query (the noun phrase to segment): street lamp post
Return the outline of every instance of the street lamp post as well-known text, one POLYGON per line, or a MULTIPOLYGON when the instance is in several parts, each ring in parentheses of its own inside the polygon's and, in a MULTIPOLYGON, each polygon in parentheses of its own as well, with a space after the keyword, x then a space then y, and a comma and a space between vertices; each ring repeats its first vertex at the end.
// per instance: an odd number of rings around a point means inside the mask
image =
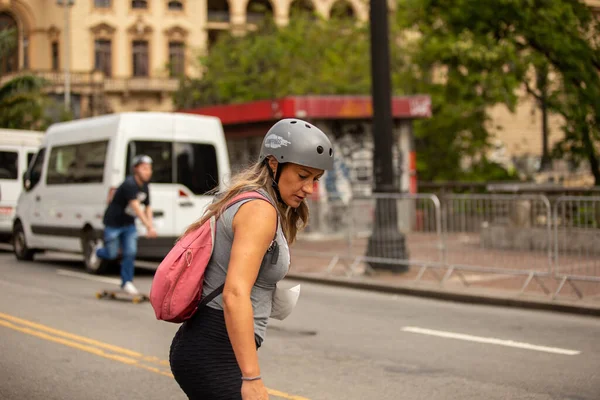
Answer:
MULTIPOLYGON (((377 193, 391 193, 398 192, 398 184, 393 164, 393 150, 394 146, 393 125, 391 102, 391 88, 388 21, 388 0, 370 0, 371 73, 372 77, 373 131, 374 148, 373 161, 374 186, 373 191, 377 193)), ((408 260, 408 255, 404 235, 398 230, 397 200, 382 198, 376 198, 375 218, 372 234, 368 242, 367 257, 400 260, 408 260)), ((369 263, 373 269, 384 269, 396 272, 406 272, 408 266, 375 261, 369 263)))
POLYGON ((64 55, 65 53, 64 62, 64 98, 65 108, 68 112, 71 107, 71 93, 70 70, 70 7, 74 5, 74 0, 57 0, 57 5, 64 7, 64 43, 64 55))

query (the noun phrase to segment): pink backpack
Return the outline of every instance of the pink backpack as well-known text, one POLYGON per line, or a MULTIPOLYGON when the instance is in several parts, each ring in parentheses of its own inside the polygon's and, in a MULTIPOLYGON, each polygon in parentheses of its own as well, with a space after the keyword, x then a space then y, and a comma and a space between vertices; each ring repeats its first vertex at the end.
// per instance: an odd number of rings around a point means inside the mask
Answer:
MULTIPOLYGON (((169 252, 160 264, 153 279, 150 294, 150 300, 157 319, 177 323, 183 322, 193 316, 200 306, 200 300, 202 292, 204 275, 213 252, 216 226, 216 218, 212 217, 194 231, 189 233, 179 240, 169 252)), ((254 191, 240 194, 231 199, 226 208, 246 199, 261 199, 272 203, 268 199, 259 193, 254 191)), ((224 284, 201 301, 204 306, 222 292, 224 284)))

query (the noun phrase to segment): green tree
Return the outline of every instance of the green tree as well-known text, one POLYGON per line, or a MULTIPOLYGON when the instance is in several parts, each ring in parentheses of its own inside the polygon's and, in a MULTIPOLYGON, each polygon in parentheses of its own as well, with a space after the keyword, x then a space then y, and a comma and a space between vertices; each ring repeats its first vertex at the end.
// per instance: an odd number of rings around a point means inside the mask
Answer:
MULTIPOLYGON (((208 55, 198 59, 204 73, 202 79, 185 78, 174 98, 177 107, 182 108, 277 98, 288 95, 321 94, 370 94, 369 25, 358 26, 352 21, 341 19, 321 21, 305 13, 298 13, 286 28, 278 28, 266 21, 257 31, 241 37, 231 35, 220 38, 208 55)), ((514 50, 504 45, 494 47, 494 52, 487 51, 492 43, 482 44, 466 37, 453 37, 440 41, 401 41, 401 30, 411 25, 407 19, 400 19, 391 25, 392 42, 391 59, 393 90, 396 95, 426 93, 433 97, 434 117, 417 125, 416 130, 419 174, 422 179, 444 179, 485 178, 491 170, 495 177, 508 175, 501 167, 488 163, 483 167, 462 171, 459 164, 465 155, 480 159, 483 164, 487 162, 483 156, 489 136, 486 125, 489 121, 486 111, 488 106, 501 102, 514 106, 516 99, 512 92, 518 81, 513 75, 501 72, 487 73, 503 64, 506 57, 514 57, 514 50), (448 72, 450 79, 442 83, 434 82, 431 77, 440 57, 448 64, 455 64, 448 72), (462 68, 466 65, 469 69, 469 75, 462 68), (444 156, 440 158, 440 149, 444 149, 444 156)))
MULTIPOLYGON (((28 74, 23 74, 7 80, 0 84, 0 127, 15 129, 44 129, 50 121, 48 119, 45 111, 51 102, 43 92, 46 82, 39 78, 28 74)), ((16 32, 13 30, 0 30, 0 60, 7 56, 14 48, 16 44, 16 32)))
POLYGON ((521 70, 507 72, 504 66, 511 61, 516 61, 517 54, 513 45, 506 42, 499 42, 490 37, 479 38, 468 32, 452 32, 443 30, 431 21, 426 8, 416 7, 417 1, 413 3, 409 1, 397 11, 399 28, 413 32, 417 37, 405 41, 404 48, 411 62, 411 67, 400 76, 406 82, 410 82, 412 87, 405 87, 406 93, 428 93, 432 99, 433 118, 417 121, 414 130, 417 143, 418 176, 424 180, 476 180, 512 178, 504 169, 488 161, 485 156, 491 135, 489 108, 497 104, 503 104, 513 111, 517 103, 515 88, 519 85, 521 70), (460 166, 463 159, 472 160, 471 167, 465 170, 460 166), (494 170, 492 176, 486 172, 494 170))
POLYGON ((174 98, 177 107, 185 107, 241 102, 282 97, 287 95, 320 94, 368 94, 370 89, 368 29, 349 22, 333 20, 325 23, 303 13, 292 19, 286 28, 278 28, 271 22, 273 18, 266 18, 256 31, 242 36, 222 35, 208 55, 200 58, 199 62, 204 72, 202 79, 184 79, 174 98))
MULTIPOLYGON (((600 47, 597 39, 600 34, 598 21, 588 6, 577 0, 408 0, 401 4, 401 22, 420 33, 419 50, 423 51, 433 43, 447 43, 435 51, 441 57, 435 61, 436 67, 451 68, 472 72, 462 61, 457 64, 455 59, 445 59, 446 51, 463 43, 465 38, 474 46, 480 46, 486 55, 496 53, 501 46, 507 49, 504 62, 486 66, 478 72, 492 76, 503 72, 511 81, 514 77, 522 84, 532 82, 532 72, 539 72, 536 91, 532 91, 538 101, 542 102, 547 111, 558 113, 565 118, 564 138, 555 149, 554 154, 567 157, 577 162, 585 159, 589 162, 596 184, 600 186, 600 171, 598 157, 598 148, 600 120, 600 47), (554 75, 553 82, 544 81, 546 71, 554 75)), ((507 86, 506 105, 514 105, 514 91, 518 86, 507 86)))

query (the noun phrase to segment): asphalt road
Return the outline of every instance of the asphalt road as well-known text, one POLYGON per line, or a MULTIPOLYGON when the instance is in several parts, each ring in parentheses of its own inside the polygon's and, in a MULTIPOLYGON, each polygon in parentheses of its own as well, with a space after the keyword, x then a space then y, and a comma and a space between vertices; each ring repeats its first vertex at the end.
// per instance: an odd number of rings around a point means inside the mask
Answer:
MULTIPOLYGON (((264 378, 273 399, 317 400, 322 399, 445 399, 549 399, 598 400, 600 396, 600 318, 517 309, 463 304, 327 287, 303 283, 300 303, 288 320, 271 322, 266 341, 259 352, 264 378)), ((112 286, 116 276, 94 277, 83 273, 78 262, 69 261, 69 256, 48 254, 32 263, 18 263, 10 253, 0 251, 0 399, 91 399, 186 399, 172 378, 167 364, 169 346, 177 325, 156 321, 150 305, 95 299, 97 289, 112 286)), ((150 288, 152 273, 138 269, 135 284, 146 291, 150 288)))

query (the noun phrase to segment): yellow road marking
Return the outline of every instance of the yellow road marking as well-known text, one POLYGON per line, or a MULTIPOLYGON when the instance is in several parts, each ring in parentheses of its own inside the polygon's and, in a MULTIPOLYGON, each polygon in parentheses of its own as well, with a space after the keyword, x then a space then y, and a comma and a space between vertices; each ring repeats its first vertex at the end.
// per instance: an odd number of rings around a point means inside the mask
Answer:
POLYGON ((140 358, 140 357, 144 356, 140 353, 116 346, 105 343, 92 339, 67 332, 52 328, 36 323, 9 315, 0 312, 0 318, 22 325, 69 339, 74 340, 94 346, 132 357, 140 358))
MULTIPOLYGON (((146 356, 140 353, 85 337, 73 334, 6 314, 0 312, 0 325, 13 330, 24 333, 49 341, 60 344, 96 355, 110 360, 119 362, 165 376, 174 378, 171 373, 157 368, 140 363, 140 360, 155 363, 162 365, 169 366, 169 362, 152 356, 146 356), (112 354, 107 353, 103 349, 127 355, 112 354), (53 337, 51 334, 58 335, 53 337)), ((292 395, 287 393, 272 389, 267 389, 269 395, 276 396, 283 399, 290 400, 310 400, 304 397, 292 395)))

